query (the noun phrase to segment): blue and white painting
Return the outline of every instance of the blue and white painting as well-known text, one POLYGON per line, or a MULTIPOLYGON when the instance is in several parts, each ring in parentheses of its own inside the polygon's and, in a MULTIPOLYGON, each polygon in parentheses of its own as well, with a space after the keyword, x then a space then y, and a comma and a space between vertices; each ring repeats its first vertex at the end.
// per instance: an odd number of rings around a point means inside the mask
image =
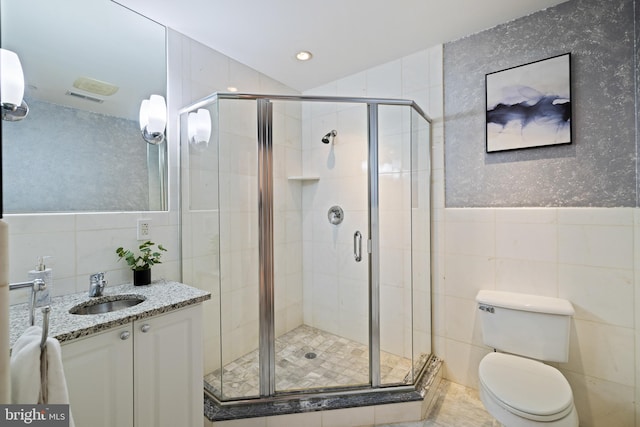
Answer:
POLYGON ((570 53, 569 53, 486 75, 486 130, 487 152, 507 150, 550 145, 571 143, 571 108, 570 53))

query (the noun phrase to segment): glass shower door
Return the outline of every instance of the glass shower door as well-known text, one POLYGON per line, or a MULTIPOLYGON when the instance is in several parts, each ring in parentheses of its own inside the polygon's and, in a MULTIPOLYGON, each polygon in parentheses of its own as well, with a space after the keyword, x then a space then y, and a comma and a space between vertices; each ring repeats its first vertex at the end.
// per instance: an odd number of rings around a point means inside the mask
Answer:
POLYGON ((369 325, 369 293, 367 240, 368 236, 368 185, 367 106, 362 104, 318 102, 280 101, 273 104, 274 248, 275 334, 275 392, 281 392, 365 385, 370 384, 369 325))
MULTIPOLYGON (((213 354, 206 357, 215 360, 215 365, 206 369, 205 384, 209 385, 208 390, 222 400, 232 400, 259 396, 259 269, 259 235, 258 222, 259 212, 257 204, 258 186, 256 131, 256 100, 219 99, 216 104, 218 118, 215 139, 217 151, 213 157, 201 159, 205 170, 192 175, 192 182, 200 182, 199 194, 217 196, 216 216, 208 223, 199 224, 193 231, 195 235, 201 235, 212 226, 219 231, 206 243, 215 249, 219 266, 217 280, 219 284, 212 313, 204 313, 218 328, 216 342, 206 349, 213 354), (217 165, 214 176, 207 171, 213 163, 217 165)), ((205 345, 209 338, 207 334, 205 345)))
POLYGON ((186 114, 181 114, 182 193, 183 279, 211 292, 213 298, 205 304, 205 390, 221 401, 270 398, 276 394, 362 389, 414 384, 431 352, 430 293, 430 125, 426 116, 402 100, 361 100, 354 98, 236 96, 218 94, 189 108, 207 108, 212 116, 213 132, 208 146, 188 142, 186 114))
POLYGON ((379 137, 378 152, 380 259, 380 359, 381 385, 401 385, 414 383, 431 350, 430 321, 430 226, 430 179, 429 124, 422 116, 406 105, 380 105, 378 113, 378 131, 379 137))

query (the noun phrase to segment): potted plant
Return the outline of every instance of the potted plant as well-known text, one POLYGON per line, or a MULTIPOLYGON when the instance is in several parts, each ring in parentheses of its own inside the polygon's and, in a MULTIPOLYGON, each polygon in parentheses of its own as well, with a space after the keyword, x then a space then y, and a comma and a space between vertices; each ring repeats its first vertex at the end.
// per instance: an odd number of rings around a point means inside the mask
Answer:
POLYGON ((122 247, 117 248, 115 253, 119 256, 119 260, 124 259, 133 272, 133 281, 135 286, 148 285, 151 281, 151 266, 162 263, 160 260, 162 253, 167 250, 159 243, 156 250, 153 249, 154 243, 150 241, 146 241, 138 247, 140 254, 136 256, 133 252, 122 247))

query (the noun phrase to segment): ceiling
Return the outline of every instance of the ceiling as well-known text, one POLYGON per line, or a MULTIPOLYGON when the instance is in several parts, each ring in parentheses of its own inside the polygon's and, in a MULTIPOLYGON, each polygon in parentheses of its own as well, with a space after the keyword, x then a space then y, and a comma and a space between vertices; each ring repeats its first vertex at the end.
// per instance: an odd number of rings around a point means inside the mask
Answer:
POLYGON ((335 80, 438 44, 454 40, 565 1, 553 0, 250 0, 2 0, 0 16, 2 47, 16 51, 21 59, 27 85, 26 97, 137 121, 140 101, 153 93, 164 94, 166 86, 164 25, 188 36, 290 87, 303 92, 335 80), (72 84, 79 77, 87 77, 119 86, 115 94, 101 97, 80 89, 81 94, 103 99, 101 103, 66 95, 68 91, 79 92, 72 84), (296 61, 295 54, 301 50, 310 50, 314 56, 309 62, 296 61))
POLYGON ((120 0, 113 0, 123 5, 192 38, 297 90, 304 91, 337 79, 441 43, 448 42, 560 3, 567 0, 318 0, 120 0), (304 63, 296 60, 294 56, 299 50, 307 50, 313 53, 313 60, 304 63))

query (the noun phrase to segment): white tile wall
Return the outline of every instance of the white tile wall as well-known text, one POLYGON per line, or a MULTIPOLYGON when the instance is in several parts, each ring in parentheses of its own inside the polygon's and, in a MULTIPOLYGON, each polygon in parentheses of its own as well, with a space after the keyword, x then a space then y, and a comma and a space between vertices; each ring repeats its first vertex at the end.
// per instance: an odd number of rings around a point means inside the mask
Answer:
MULTIPOLYGON (((177 217, 170 212, 135 212, 131 213, 95 213, 39 215, 6 215, 4 218, 9 225, 10 283, 26 280, 28 271, 34 268, 37 256, 44 255, 53 256, 49 265, 53 270, 53 296, 88 291, 89 285, 89 274, 97 272, 105 272, 109 286, 132 281, 132 274, 124 261, 119 262, 115 251, 120 245, 134 250, 141 243, 136 240, 137 218, 150 218, 152 227, 152 240, 165 246, 168 251, 162 256, 163 263, 155 266, 152 271, 152 278, 166 278, 170 280, 180 280, 180 252, 177 217)), ((12 291, 10 295, 12 304, 27 301, 28 293, 21 291, 12 291)))
POLYGON ((635 408, 633 404, 637 380, 635 304, 637 297, 637 257, 634 250, 638 243, 638 209, 624 208, 601 209, 597 208, 547 209, 445 209, 444 274, 436 288, 444 294, 444 306, 436 310, 436 333, 441 336, 436 352, 445 360, 447 378, 472 387, 477 387, 477 367, 480 359, 489 349, 482 344, 474 297, 479 289, 497 289, 561 297, 571 301, 576 310, 572 325, 569 361, 558 366, 571 382, 582 426, 632 425, 635 408), (612 423, 612 416, 622 424, 612 423))

